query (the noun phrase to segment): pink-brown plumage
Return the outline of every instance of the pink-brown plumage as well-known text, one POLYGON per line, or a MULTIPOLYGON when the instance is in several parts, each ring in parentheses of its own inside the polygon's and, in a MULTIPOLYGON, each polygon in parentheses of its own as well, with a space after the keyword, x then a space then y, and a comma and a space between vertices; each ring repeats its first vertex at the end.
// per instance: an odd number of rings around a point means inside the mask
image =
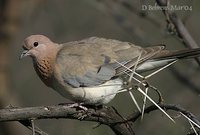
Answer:
POLYGON ((52 81, 53 66, 51 66, 55 63, 51 61, 53 60, 45 59, 41 59, 43 60, 39 60, 35 62, 34 63, 34 68, 38 75, 41 79, 47 86, 52 87, 53 82, 52 81))

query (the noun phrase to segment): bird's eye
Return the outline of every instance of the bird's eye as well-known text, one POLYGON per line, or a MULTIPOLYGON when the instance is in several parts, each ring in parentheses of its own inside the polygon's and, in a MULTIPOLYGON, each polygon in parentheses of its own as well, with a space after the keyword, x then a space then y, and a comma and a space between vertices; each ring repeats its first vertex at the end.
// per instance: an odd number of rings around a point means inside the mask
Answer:
POLYGON ((36 47, 40 44, 37 42, 35 42, 33 43, 34 47, 36 47))

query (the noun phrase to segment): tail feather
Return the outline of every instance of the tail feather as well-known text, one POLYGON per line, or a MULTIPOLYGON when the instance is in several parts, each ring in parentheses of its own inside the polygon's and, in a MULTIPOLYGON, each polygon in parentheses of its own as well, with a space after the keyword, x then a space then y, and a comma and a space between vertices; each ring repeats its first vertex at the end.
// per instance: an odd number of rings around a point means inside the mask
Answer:
POLYGON ((152 59, 156 60, 157 59, 161 60, 164 59, 185 59, 199 57, 200 55, 200 48, 196 48, 194 49, 188 49, 182 50, 172 51, 164 50, 154 56, 152 59))

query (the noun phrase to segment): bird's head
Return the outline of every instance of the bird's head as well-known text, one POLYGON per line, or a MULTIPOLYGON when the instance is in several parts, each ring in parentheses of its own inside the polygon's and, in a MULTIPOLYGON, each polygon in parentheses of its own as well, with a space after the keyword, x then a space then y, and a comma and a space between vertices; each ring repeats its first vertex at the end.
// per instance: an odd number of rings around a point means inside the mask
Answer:
POLYGON ((22 48, 23 46, 24 51, 21 53, 20 58, 21 59, 27 56, 31 56, 33 58, 37 58, 38 56, 42 56, 46 53, 44 52, 49 52, 50 50, 54 48, 54 44, 50 39, 43 35, 32 35, 28 37, 24 40, 23 44, 22 48))

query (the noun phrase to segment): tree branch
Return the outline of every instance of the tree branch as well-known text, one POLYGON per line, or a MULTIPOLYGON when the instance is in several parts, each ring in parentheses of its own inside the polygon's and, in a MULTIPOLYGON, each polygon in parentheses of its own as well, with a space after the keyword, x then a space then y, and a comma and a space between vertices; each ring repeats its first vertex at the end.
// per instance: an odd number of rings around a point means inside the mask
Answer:
MULTIPOLYGON (((163 8, 162 7, 164 15, 166 16, 166 21, 167 19, 168 26, 174 26, 175 30, 176 31, 178 36, 182 41, 185 46, 189 48, 199 48, 199 47, 188 31, 181 20, 176 14, 177 13, 167 10, 166 10, 163 8)), ((169 0, 156 0, 156 2, 157 2, 159 6, 163 7, 168 6, 169 2, 169 0)), ((195 58, 195 59, 200 66, 200 58, 195 58)), ((168 27, 169 31, 173 27, 168 27)))
POLYGON ((134 135, 134 133, 131 127, 131 123, 127 121, 125 123, 125 119, 119 115, 115 109, 110 107, 105 107, 101 109, 97 110, 91 108, 86 112, 77 108, 72 108, 66 105, 58 105, 54 106, 45 106, 37 107, 17 108, 11 108, 1 109, 0 112, 0 122, 11 121, 16 121, 42 119, 51 119, 56 118, 54 119, 62 118, 75 119, 79 119, 83 117, 84 115, 88 115, 82 119, 80 120, 98 122, 101 124, 107 125, 108 126, 114 131, 116 135, 134 135))
MULTIPOLYGON (((199 125, 200 125, 200 122, 196 116, 190 112, 183 108, 179 106, 172 104, 160 104, 159 106, 164 109, 167 110, 172 110, 177 112, 181 112, 182 113, 192 120, 194 122, 199 125)), ((141 115, 141 114, 139 111, 127 117, 127 121, 131 121, 135 122, 141 115)), ((154 111, 159 110, 155 105, 152 105, 146 108, 145 109, 144 113, 149 113, 154 111)), ((193 132, 189 133, 186 135, 197 135, 193 132)), ((199 130, 196 132, 200 132, 199 130)))
MULTIPOLYGON (((140 111, 133 114, 126 118, 123 118, 117 111, 114 107, 104 107, 98 110, 96 110, 92 108, 88 108, 88 111, 84 111, 77 107, 73 108, 68 105, 57 105, 55 106, 48 106, 34 107, 20 108, 16 108, 12 107, 0 110, 0 122, 11 121, 18 121, 27 127, 31 127, 30 120, 43 119, 57 119, 61 118, 74 119, 86 121, 91 121, 106 125, 110 127, 116 135, 134 135, 134 133, 131 127, 131 126, 141 115, 140 111), (82 118, 84 119, 79 119, 82 118)), ((196 116, 190 112, 178 106, 171 104, 160 104, 160 107, 167 110, 172 110, 174 111, 183 113, 197 124, 200 125, 200 122, 196 116)), ((155 105, 151 105, 145 109, 145 113, 149 113, 158 109, 155 105)), ((38 128, 34 130, 39 134, 44 134, 42 133, 47 134, 38 128)))
MULTIPOLYGON (((164 109, 167 110, 172 110, 178 112, 180 112, 184 114, 190 118, 192 120, 199 125, 200 125, 200 122, 196 116, 190 112, 183 108, 179 106, 172 104, 160 104, 159 106, 164 109)), ((139 112, 137 112, 133 114, 128 117, 127 120, 129 120, 135 122, 141 115, 141 113, 139 112)), ((144 112, 145 113, 149 113, 156 110, 160 110, 154 105, 150 105, 152 106, 147 107, 144 112)))

